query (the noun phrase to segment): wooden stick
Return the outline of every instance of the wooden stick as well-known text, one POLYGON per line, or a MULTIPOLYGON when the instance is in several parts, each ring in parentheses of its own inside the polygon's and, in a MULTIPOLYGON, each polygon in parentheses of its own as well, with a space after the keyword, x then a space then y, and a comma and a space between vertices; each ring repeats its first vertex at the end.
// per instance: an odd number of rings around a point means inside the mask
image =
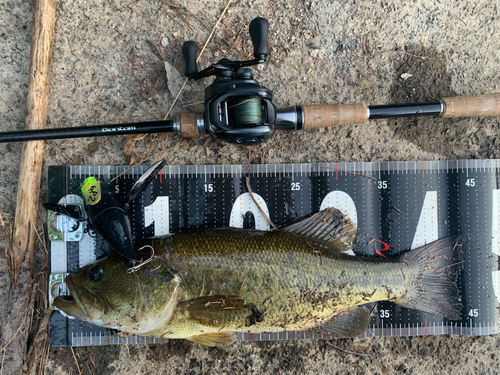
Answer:
MULTIPOLYGON (((34 0, 34 10, 32 32, 31 55, 27 99, 25 129, 29 130, 45 128, 49 93, 50 74, 55 18, 55 0, 34 0)), ((43 153, 43 141, 31 141, 25 143, 22 151, 19 175, 15 221, 13 235, 12 264, 13 282, 16 286, 19 271, 25 258, 28 257, 30 272, 32 266, 34 242, 36 235, 31 231, 35 224, 38 205, 43 153)))
MULTIPOLYGON (((34 246, 34 241, 37 236, 36 231, 36 224, 43 152, 43 141, 31 141, 25 143, 22 151, 19 175, 15 220, 10 257, 12 276, 12 282, 6 303, 10 308, 6 318, 3 333, 2 342, 9 342, 2 350, 2 368, 3 374, 22 374, 27 350, 27 342, 32 320, 35 288, 32 275, 34 246)), ((25 129, 44 129, 46 122, 50 74, 55 18, 56 0, 33 0, 33 17, 31 51, 26 114, 25 129)))

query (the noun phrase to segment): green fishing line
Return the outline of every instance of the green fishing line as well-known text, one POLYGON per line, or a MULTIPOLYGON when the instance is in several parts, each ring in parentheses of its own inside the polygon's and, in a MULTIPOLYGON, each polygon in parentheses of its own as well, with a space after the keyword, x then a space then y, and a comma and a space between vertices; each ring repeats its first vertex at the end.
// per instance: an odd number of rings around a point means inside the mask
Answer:
POLYGON ((260 99, 256 98, 247 99, 234 102, 232 106, 234 109, 236 124, 241 125, 263 124, 263 116, 262 105, 260 99))

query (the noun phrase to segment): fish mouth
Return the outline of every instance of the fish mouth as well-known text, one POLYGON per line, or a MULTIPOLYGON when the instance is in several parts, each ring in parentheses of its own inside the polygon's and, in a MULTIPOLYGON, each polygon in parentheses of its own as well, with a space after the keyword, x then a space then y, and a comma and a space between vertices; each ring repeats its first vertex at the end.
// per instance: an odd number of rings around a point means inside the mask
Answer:
POLYGON ((53 302, 53 304, 56 308, 60 310, 66 314, 81 320, 89 320, 85 313, 85 311, 81 308, 72 295, 62 295, 56 297, 53 302))
POLYGON ((62 295, 64 296, 60 296, 56 297, 56 299, 63 302, 64 303, 71 303, 69 304, 75 303, 75 300, 73 296, 71 295, 62 295))
POLYGON ((65 281, 71 295, 63 295, 57 296, 54 300, 53 305, 60 310, 69 315, 77 319, 87 321, 93 321, 100 318, 104 311, 104 306, 101 298, 98 297, 96 293, 84 288, 79 288, 75 285, 69 276, 65 281))

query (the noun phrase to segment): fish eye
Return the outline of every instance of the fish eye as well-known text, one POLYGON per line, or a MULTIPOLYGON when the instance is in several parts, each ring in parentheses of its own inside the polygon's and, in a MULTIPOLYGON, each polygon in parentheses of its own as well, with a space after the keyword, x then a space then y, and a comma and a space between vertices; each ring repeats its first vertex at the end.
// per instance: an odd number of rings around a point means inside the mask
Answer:
POLYGON ((89 272, 89 276, 92 281, 96 281, 101 279, 103 275, 103 269, 101 265, 97 265, 93 267, 92 267, 89 272))

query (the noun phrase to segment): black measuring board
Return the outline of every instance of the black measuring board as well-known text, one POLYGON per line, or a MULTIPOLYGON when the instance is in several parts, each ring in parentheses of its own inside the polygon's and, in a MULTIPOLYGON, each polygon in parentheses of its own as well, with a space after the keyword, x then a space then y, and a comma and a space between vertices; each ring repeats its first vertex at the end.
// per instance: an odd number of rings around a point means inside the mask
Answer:
MULTIPOLYGON (((186 230, 220 227, 253 227, 264 230, 270 227, 248 193, 245 179, 249 176, 254 197, 275 225, 284 226, 327 207, 337 207, 346 213, 357 224, 357 238, 353 247, 355 254, 376 257, 391 257, 448 235, 462 235, 462 247, 458 251, 461 263, 458 283, 463 303, 461 321, 450 321, 441 317, 406 309, 389 302, 378 302, 365 336, 406 336, 443 334, 482 335, 499 333, 500 324, 500 160, 462 160, 458 161, 430 161, 256 165, 165 166, 143 194, 132 203, 132 223, 136 239, 173 234, 186 230)), ((48 200, 52 203, 62 202, 66 196, 78 197, 81 183, 89 176, 107 180, 117 177, 117 192, 125 194, 148 167, 140 166, 129 170, 124 166, 49 166, 49 185, 48 200)), ((113 331, 67 318, 56 312, 51 319, 50 336, 54 346, 69 346, 146 343, 159 343, 165 340, 134 336, 124 339, 116 337, 113 331)), ((101 240, 83 238, 79 241, 51 241, 51 253, 53 265, 51 280, 74 270, 105 253, 107 245, 101 240)), ((270 340, 316 338, 330 338, 326 335, 310 332, 285 332, 281 333, 237 333, 239 340, 270 340)))

